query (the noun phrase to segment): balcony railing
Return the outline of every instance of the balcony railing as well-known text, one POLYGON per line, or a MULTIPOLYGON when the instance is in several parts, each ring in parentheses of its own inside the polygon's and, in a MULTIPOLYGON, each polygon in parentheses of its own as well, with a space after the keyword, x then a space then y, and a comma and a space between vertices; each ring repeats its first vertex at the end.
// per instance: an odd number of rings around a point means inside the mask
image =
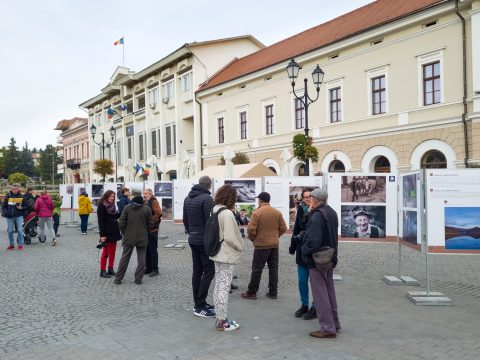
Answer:
POLYGON ((67 168, 69 168, 73 170, 76 170, 80 168, 81 163, 81 159, 68 159, 70 160, 66 160, 66 164, 67 168))

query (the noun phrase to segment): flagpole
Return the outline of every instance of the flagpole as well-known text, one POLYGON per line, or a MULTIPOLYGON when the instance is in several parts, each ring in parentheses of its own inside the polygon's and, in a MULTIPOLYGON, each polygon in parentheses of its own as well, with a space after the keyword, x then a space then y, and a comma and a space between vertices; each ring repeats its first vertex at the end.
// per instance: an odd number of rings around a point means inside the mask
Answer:
POLYGON ((125 57, 124 55, 125 51, 124 53, 125 41, 124 36, 122 36, 123 41, 122 48, 122 66, 125 67, 125 57))

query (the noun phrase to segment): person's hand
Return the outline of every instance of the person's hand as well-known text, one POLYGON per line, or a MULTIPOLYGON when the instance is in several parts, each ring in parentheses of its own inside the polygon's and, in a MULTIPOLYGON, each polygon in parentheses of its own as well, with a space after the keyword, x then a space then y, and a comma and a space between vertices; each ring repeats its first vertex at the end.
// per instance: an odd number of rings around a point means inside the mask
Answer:
POLYGON ((103 242, 104 242, 108 239, 105 237, 100 237, 100 241, 103 242))

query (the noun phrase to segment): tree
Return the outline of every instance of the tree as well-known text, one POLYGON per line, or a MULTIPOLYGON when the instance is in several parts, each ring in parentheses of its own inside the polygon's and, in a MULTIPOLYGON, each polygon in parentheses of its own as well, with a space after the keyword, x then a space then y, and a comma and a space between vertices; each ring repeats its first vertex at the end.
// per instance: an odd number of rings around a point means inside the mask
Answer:
POLYGON ((33 159, 32 158, 32 153, 28 147, 28 143, 26 142, 20 154, 20 166, 19 171, 30 177, 31 177, 35 176, 34 163, 33 159))
MULTIPOLYGON (((242 164, 246 164, 250 163, 250 160, 247 154, 240 152, 239 152, 235 154, 235 157, 233 157, 232 162, 235 165, 242 164)), ((225 165, 225 160, 223 156, 222 156, 219 161, 218 165, 225 165)))
POLYGON ((28 178, 25 174, 21 173, 13 173, 8 176, 8 182, 11 184, 21 184, 25 185, 28 179, 28 178))
POLYGON ((99 159, 101 160, 96 160, 93 165, 93 172, 99 175, 103 178, 102 182, 105 182, 105 179, 106 175, 112 175, 114 172, 113 167, 114 165, 112 161, 108 159, 99 159))
POLYGON ((19 172, 20 166, 20 155, 18 150, 16 146, 16 142, 14 138, 13 137, 10 139, 10 143, 5 153, 5 175, 7 176, 13 173, 19 172))
POLYGON ((314 163, 318 162, 318 149, 311 144, 311 138, 306 136, 305 134, 296 134, 293 138, 293 153, 296 158, 301 161, 305 163, 310 160, 314 163))
POLYGON ((39 174, 43 181, 52 181, 52 174, 55 178, 57 174, 57 166, 60 162, 60 157, 58 156, 56 148, 50 144, 45 147, 44 151, 42 148, 39 152, 40 155, 39 160, 39 174))

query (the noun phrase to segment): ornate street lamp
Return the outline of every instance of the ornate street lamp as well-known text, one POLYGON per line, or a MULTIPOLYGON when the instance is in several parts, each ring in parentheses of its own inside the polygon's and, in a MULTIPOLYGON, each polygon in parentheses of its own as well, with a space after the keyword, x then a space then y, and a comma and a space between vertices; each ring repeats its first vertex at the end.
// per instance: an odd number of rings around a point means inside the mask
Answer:
MULTIPOLYGON (((297 78, 298 78, 300 67, 295 61, 294 59, 291 59, 286 68, 291 84, 293 92, 295 98, 302 102, 305 112, 305 134, 307 141, 309 140, 308 115, 308 106, 319 99, 320 86, 323 82, 324 74, 323 70, 319 67, 318 63, 312 74, 312 79, 314 84, 316 88, 316 96, 313 100, 308 94, 308 89, 307 87, 308 79, 304 77, 304 92, 302 96, 298 96, 295 91, 295 83, 297 78)), ((305 165, 305 175, 309 176, 309 161, 307 161, 305 165)))
MULTIPOLYGON (((101 139, 100 143, 95 141, 95 137, 97 130, 97 129, 93 123, 90 128, 90 132, 92 136, 92 140, 95 144, 100 146, 102 150, 102 161, 105 157, 105 147, 109 146, 113 143, 116 129, 112 125, 110 129, 109 128, 109 133, 111 137, 110 140, 105 141, 105 136, 104 132, 101 132, 101 139)), ((101 182, 105 182, 105 178, 103 178, 101 182)))

